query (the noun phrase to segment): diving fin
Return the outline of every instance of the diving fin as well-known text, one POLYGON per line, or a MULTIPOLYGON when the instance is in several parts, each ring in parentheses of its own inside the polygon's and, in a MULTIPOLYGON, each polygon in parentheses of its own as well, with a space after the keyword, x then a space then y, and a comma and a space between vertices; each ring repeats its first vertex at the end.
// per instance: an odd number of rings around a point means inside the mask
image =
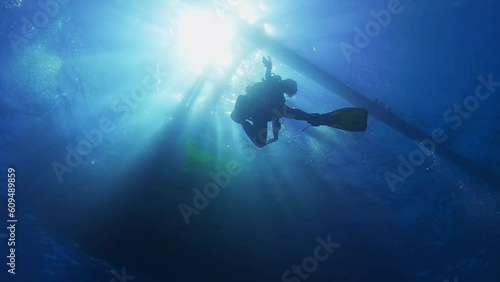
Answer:
POLYGON ((310 118, 307 121, 313 126, 325 125, 348 131, 359 132, 366 131, 367 128, 368 110, 363 108, 344 108, 328 113, 322 114, 318 114, 314 115, 310 118))

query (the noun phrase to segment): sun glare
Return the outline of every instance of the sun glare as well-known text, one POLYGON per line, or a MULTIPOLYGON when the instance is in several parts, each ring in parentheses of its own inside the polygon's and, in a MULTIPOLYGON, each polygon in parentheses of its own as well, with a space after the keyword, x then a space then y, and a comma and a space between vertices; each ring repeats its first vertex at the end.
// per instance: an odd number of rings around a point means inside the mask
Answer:
POLYGON ((208 13, 189 11, 184 17, 180 24, 180 49, 183 55, 197 67, 202 67, 214 63, 225 67, 231 63, 231 52, 229 44, 233 36, 233 30, 231 25, 220 18, 214 13, 208 13))

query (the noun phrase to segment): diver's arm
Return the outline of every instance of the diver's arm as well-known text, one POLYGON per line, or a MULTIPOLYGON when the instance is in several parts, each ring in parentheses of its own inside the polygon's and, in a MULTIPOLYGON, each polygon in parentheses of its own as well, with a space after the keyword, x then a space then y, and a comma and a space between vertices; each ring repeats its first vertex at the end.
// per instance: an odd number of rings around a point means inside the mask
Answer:
POLYGON ((266 59, 264 56, 262 60, 265 68, 266 66, 265 80, 269 80, 271 77, 272 66, 272 62, 270 56, 266 59))
POLYGON ((273 138, 271 139, 266 142, 266 145, 277 141, 278 140, 279 132, 281 128, 281 122, 280 124, 279 119, 276 119, 272 121, 273 138))
POLYGON ((267 145, 268 145, 277 141, 278 141, 278 137, 274 137, 274 138, 267 141, 266 144, 267 145))
POLYGON ((273 138, 266 141, 266 145, 273 143, 277 141, 278 141, 278 132, 275 132, 273 138))

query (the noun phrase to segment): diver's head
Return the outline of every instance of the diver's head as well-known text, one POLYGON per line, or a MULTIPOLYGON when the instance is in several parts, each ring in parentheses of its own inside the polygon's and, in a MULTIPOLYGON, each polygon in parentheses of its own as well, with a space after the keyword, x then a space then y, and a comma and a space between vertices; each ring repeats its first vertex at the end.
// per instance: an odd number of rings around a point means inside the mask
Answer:
POLYGON ((291 97, 291 96, 295 95, 298 91, 297 84, 297 82, 291 79, 286 79, 281 82, 283 86, 284 89, 284 93, 291 97))

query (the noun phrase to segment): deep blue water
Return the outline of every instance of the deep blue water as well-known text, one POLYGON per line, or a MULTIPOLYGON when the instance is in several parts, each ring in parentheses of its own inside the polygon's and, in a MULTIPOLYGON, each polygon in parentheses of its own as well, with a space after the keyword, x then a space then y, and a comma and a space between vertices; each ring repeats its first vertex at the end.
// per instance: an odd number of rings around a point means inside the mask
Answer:
POLYGON ((149 1, 3 0, 0 9, 0 168, 0 281, 97 281, 101 282, 196 281, 325 281, 475 281, 494 282, 500 279, 500 149, 500 40, 500 2, 463 0, 423 1, 412 0, 225 1, 149 1), (230 117, 237 96, 264 75, 261 56, 272 56, 275 74, 298 81, 299 93, 286 104, 311 112, 326 112, 345 107, 367 107, 370 113, 368 131, 361 133, 346 132, 327 127, 306 128, 306 122, 284 119, 279 141, 258 150, 230 117), (15 200, 14 222, 9 222, 8 199, 15 200), (15 275, 9 273, 9 259, 15 246, 15 275), (8 182, 15 184, 15 195, 9 192, 8 182))

